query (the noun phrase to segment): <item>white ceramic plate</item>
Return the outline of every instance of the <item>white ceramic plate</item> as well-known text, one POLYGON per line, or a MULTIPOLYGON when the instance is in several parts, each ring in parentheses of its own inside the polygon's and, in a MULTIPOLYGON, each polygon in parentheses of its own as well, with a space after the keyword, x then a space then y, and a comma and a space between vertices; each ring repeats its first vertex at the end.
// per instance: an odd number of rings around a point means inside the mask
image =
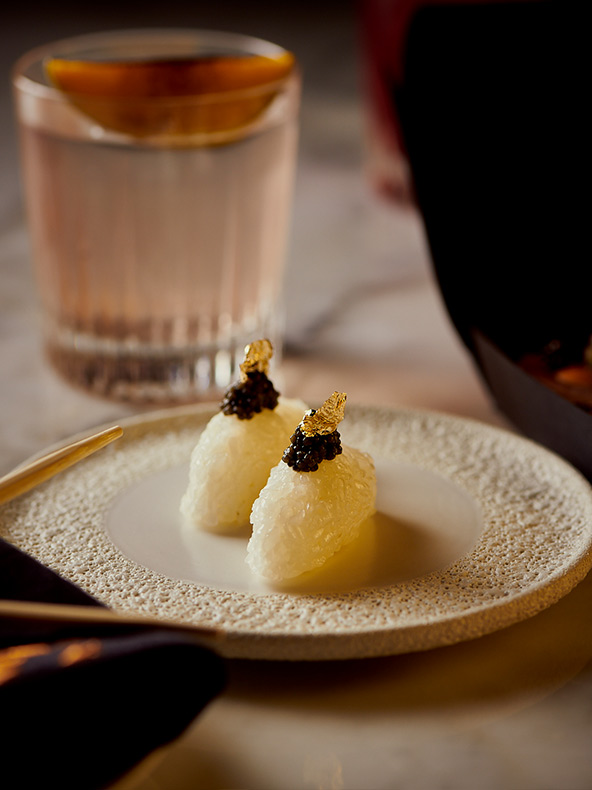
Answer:
POLYGON ((369 520, 360 538, 336 555, 324 568, 282 587, 272 587, 253 575, 244 561, 248 534, 230 537, 194 532, 182 524, 178 504, 187 482, 189 457, 200 431, 215 411, 208 406, 177 409, 125 420, 123 439, 0 510, 0 534, 116 610, 189 625, 215 627, 221 634, 214 647, 229 657, 312 660, 387 655, 445 645, 482 635, 533 615, 569 592, 592 567, 592 490, 588 482, 564 461, 528 440, 476 422, 433 413, 350 406, 340 429, 343 442, 371 452, 377 465, 378 514, 369 520))

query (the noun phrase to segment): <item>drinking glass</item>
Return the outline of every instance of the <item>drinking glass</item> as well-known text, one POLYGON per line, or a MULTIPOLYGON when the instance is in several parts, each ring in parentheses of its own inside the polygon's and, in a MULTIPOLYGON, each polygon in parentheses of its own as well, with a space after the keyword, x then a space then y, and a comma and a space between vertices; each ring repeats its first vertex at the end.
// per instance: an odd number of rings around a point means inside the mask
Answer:
POLYGON ((125 401, 171 403, 216 398, 236 377, 246 344, 264 336, 273 342, 276 362, 281 354, 281 296, 297 145, 300 76, 292 56, 280 47, 252 37, 211 31, 153 29, 91 34, 50 44, 24 55, 14 67, 13 84, 20 139, 24 192, 42 312, 44 344, 52 366, 70 382, 100 395, 125 401), (279 74, 269 64, 284 64, 279 74), (191 74, 181 74, 183 63, 191 74))

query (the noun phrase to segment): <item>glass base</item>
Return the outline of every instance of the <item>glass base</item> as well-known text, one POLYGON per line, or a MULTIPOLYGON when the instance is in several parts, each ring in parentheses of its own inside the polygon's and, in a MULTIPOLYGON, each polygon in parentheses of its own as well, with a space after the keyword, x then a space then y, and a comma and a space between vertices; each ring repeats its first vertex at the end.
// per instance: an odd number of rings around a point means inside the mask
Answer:
MULTIPOLYGON (((239 379, 245 346, 257 337, 243 341, 235 341, 223 347, 211 347, 184 349, 158 349, 149 354, 143 349, 141 353, 124 349, 116 353, 92 352, 51 344, 46 345, 46 353, 51 364, 58 374, 72 385, 100 397, 118 401, 139 404, 164 406, 210 400, 219 400, 229 386, 239 379)), ((274 344, 274 367, 280 354, 277 340, 271 340, 274 344)))

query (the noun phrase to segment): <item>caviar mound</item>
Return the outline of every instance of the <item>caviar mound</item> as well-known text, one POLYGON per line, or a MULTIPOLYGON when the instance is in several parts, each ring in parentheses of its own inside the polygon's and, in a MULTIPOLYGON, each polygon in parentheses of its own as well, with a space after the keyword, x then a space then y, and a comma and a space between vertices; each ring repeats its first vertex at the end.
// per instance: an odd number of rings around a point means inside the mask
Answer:
POLYGON ((249 419, 240 419, 235 415, 228 416, 221 412, 213 416, 200 436, 191 456, 188 487, 181 501, 181 513, 190 527, 218 533, 230 533, 248 525, 252 505, 267 481, 271 468, 278 463, 289 440, 307 407, 301 400, 280 398, 275 410, 266 409, 249 419))
POLYGON ((369 455, 344 445, 342 453, 330 461, 321 463, 316 471, 310 473, 296 472, 282 461, 272 469, 267 483, 254 503, 251 514, 253 530, 247 549, 247 563, 254 573, 275 582, 288 580, 320 567, 337 551, 357 537, 364 521, 375 512, 376 478, 373 461, 369 455))
POLYGON ((246 373, 245 378, 231 386, 226 392, 221 404, 221 411, 226 415, 234 414, 240 419, 250 419, 256 414, 265 409, 274 410, 278 404, 279 394, 275 389, 272 383, 264 372, 257 370, 246 373))
POLYGON ((342 452, 340 433, 336 430, 328 434, 315 434, 311 436, 306 435, 299 426, 291 438, 290 445, 284 452, 282 459, 288 466, 299 472, 313 472, 317 470, 321 462, 332 460, 342 452))
POLYGON ((80 111, 107 129, 136 137, 208 134, 240 129, 254 121, 274 99, 281 83, 295 68, 295 59, 291 53, 285 52, 275 57, 259 56, 231 56, 139 61, 93 61, 50 58, 44 65, 49 82, 63 92, 80 111))

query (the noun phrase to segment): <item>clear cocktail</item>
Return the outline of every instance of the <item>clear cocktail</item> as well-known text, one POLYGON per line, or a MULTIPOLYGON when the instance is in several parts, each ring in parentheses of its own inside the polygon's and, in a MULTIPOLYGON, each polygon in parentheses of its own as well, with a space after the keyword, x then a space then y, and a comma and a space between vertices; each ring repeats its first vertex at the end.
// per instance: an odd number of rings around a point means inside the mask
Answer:
POLYGON ((246 342, 269 336, 278 351, 281 343, 281 284, 289 217, 296 146, 299 79, 291 57, 278 47, 253 39, 223 34, 171 31, 139 32, 83 37, 27 56, 16 69, 15 85, 22 146, 24 179, 34 256, 46 322, 46 346, 53 365, 71 381, 102 394, 123 399, 169 401, 211 397, 235 380, 246 342), (93 72, 97 54, 116 66, 117 88, 102 64, 93 72), (216 57, 202 60, 202 72, 182 73, 182 62, 189 66, 207 51, 216 57), (131 73, 138 64, 156 63, 159 71, 131 73), (212 62, 229 64, 236 55, 240 58, 226 72, 212 69, 212 62))

